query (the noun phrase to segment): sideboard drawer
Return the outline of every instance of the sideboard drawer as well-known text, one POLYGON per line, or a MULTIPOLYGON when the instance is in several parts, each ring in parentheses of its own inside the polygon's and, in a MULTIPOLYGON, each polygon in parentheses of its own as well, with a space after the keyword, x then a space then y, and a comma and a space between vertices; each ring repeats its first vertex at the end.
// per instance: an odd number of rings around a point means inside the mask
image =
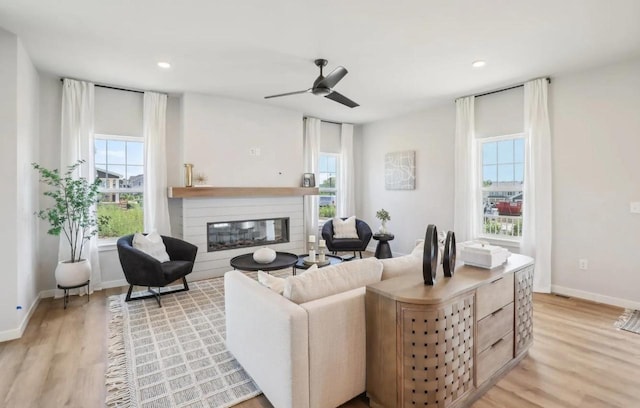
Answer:
POLYGON ((513 274, 508 274, 488 284, 486 284, 478 288, 476 294, 476 315, 479 320, 514 301, 514 278, 513 274))
POLYGON ((513 357, 513 345, 514 347, 513 331, 510 331, 508 334, 495 342, 486 349, 478 354, 476 364, 476 384, 479 386, 492 376, 497 371, 510 361, 513 357))
POLYGON ((477 331, 478 339, 476 343, 478 352, 481 352, 514 329, 514 303, 509 303, 508 305, 488 315, 477 323, 477 331))

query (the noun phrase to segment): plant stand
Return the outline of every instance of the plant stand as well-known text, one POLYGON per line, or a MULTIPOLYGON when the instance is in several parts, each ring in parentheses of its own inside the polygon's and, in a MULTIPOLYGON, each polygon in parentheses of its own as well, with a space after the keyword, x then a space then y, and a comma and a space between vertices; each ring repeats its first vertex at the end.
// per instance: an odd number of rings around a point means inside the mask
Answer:
POLYGON ((87 280, 87 281, 78 285, 70 286, 65 286, 57 285, 58 288, 63 290, 64 292, 63 298, 64 300, 64 309, 66 310, 68 304, 69 294, 69 290, 72 289, 79 288, 85 286, 88 288, 86 289, 87 295, 87 299, 89 303, 90 298, 90 294, 89 290, 90 280, 87 280))

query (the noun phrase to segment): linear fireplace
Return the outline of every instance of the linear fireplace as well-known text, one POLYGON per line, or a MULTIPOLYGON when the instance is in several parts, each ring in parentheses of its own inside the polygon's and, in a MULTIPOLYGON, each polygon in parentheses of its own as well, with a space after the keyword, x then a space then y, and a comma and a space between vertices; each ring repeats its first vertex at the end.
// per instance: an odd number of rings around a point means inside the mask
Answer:
POLYGON ((207 246, 208 252, 220 251, 224 250, 247 247, 268 245, 289 242, 289 217, 284 218, 258 219, 251 220, 218 222, 212 223, 207 223, 207 246))

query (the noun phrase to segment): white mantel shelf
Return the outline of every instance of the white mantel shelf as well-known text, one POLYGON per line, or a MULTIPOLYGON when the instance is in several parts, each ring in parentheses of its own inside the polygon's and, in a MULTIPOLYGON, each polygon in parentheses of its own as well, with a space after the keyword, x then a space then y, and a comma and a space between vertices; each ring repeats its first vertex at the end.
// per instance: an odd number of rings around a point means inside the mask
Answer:
POLYGON ((315 187, 310 188, 306 187, 168 187, 168 198, 195 198, 218 197, 271 197, 317 195, 319 194, 319 188, 315 187))

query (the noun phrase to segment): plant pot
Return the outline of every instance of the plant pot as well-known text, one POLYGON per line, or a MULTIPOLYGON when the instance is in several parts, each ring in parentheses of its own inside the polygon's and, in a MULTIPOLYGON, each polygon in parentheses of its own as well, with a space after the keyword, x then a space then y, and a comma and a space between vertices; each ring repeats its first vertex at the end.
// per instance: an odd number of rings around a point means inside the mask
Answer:
POLYGON ((59 286, 66 287, 76 286, 84 283, 89 280, 91 273, 91 265, 89 261, 85 259, 83 259, 78 262, 64 261, 59 262, 57 268, 56 266, 55 275, 56 281, 59 286))
POLYGON ((386 223, 386 221, 382 221, 382 223, 379 228, 378 231, 379 234, 387 234, 386 223))

